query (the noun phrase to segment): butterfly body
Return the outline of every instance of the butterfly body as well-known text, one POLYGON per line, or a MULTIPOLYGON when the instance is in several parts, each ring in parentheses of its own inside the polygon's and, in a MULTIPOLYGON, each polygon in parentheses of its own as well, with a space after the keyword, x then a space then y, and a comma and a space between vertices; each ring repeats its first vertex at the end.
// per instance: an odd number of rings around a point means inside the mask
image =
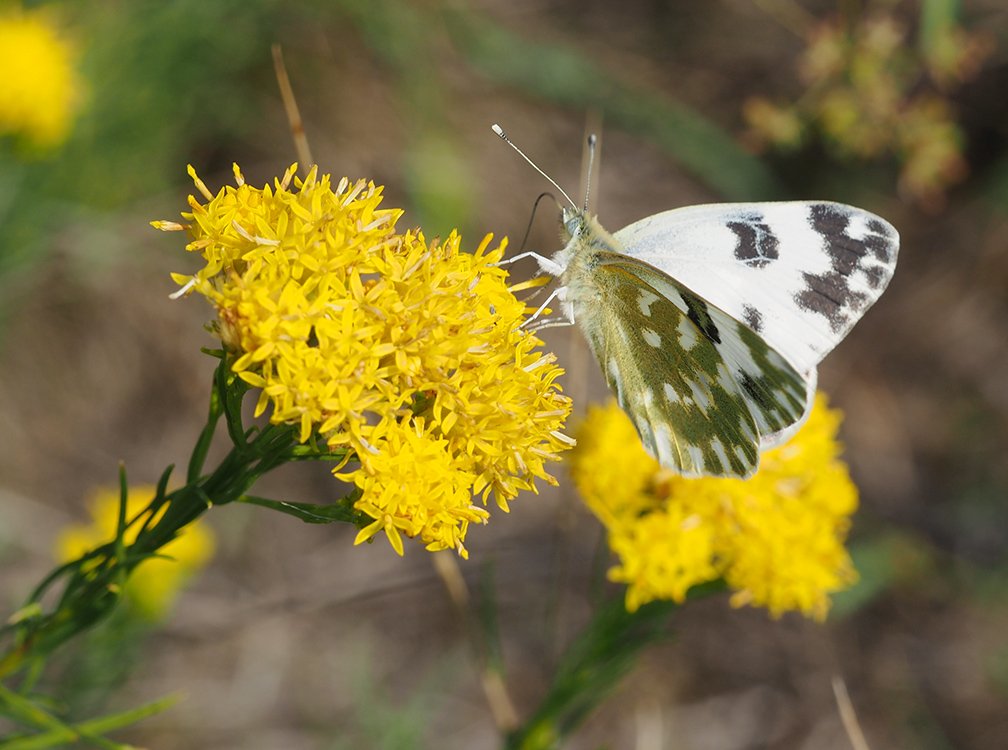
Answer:
POLYGON ((544 270, 558 277, 565 315, 580 325, 611 389, 636 426, 646 449, 664 466, 687 476, 750 476, 758 467, 760 451, 781 444, 797 431, 808 415, 816 385, 816 366, 885 288, 894 267, 899 237, 891 225, 873 214, 842 204, 822 202, 698 205, 655 215, 610 234, 586 211, 564 209, 563 223, 568 243, 550 259, 540 259, 544 270))

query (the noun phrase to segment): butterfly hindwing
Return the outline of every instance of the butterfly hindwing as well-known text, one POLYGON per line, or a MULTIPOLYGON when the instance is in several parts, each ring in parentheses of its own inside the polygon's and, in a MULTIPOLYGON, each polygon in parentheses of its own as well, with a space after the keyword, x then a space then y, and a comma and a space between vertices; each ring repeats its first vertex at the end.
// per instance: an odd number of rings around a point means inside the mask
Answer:
POLYGON ((716 350, 737 383, 756 424, 762 450, 782 443, 801 426, 811 406, 815 389, 815 369, 801 374, 753 331, 723 311, 692 292, 677 280, 655 268, 629 257, 616 255, 609 263, 621 265, 660 294, 675 302, 681 301, 681 306, 716 350))
POLYGON ((783 202, 690 206, 650 216, 613 234, 621 251, 660 270, 746 325, 802 372, 811 370, 845 335, 866 310, 881 295, 894 271, 899 243, 898 233, 887 221, 869 212, 842 204, 826 202, 783 202))
POLYGON ((807 413, 811 390, 805 379, 749 329, 652 266, 617 253, 597 251, 590 274, 571 280, 575 296, 595 298, 596 304, 580 305, 579 320, 618 400, 634 422, 646 448, 664 465, 685 475, 750 476, 756 469, 761 441, 792 432, 807 413))

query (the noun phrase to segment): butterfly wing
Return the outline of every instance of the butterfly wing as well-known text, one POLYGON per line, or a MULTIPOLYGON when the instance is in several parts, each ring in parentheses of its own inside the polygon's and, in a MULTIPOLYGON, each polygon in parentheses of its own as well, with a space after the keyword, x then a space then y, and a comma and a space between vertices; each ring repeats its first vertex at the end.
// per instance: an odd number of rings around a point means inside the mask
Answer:
POLYGON ((801 374, 751 330, 659 270, 633 258, 616 253, 601 251, 594 253, 591 271, 568 278, 568 290, 576 315, 618 401, 632 419, 647 450, 665 466, 687 476, 750 476, 758 466, 759 450, 792 434, 808 414, 815 384, 801 374))
POLYGON ((843 337, 884 290, 894 272, 899 244, 898 231, 882 218, 861 209, 831 202, 781 202, 777 203, 717 204, 685 207, 650 216, 613 234, 624 253, 659 269, 735 319, 741 321, 802 372, 810 371, 843 337))

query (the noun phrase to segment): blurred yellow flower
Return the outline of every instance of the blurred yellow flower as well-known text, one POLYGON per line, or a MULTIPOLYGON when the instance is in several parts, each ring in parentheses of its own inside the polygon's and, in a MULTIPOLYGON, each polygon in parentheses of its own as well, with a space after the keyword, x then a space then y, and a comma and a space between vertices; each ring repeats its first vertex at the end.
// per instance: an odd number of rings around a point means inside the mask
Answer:
POLYGON ((205 203, 192 196, 186 225, 155 221, 160 229, 188 229, 192 239, 186 249, 200 252, 207 264, 193 276, 174 275, 183 290, 203 294, 217 307, 219 336, 234 358, 231 369, 260 392, 256 415, 271 407, 270 421, 297 425, 302 443, 317 436, 334 452, 343 452, 353 468, 337 467, 337 475, 365 492, 354 507, 374 519, 357 541, 384 530, 395 551, 403 553, 400 535, 420 538, 431 550, 451 548, 465 555, 464 539, 470 521, 484 522, 487 514, 471 507, 472 494, 481 495, 484 505, 491 491, 503 511, 520 490, 535 490, 535 479, 557 483, 544 467, 574 442, 560 432, 571 407, 556 381, 561 372, 536 336, 522 327, 529 310, 510 289, 501 261, 507 240, 492 248, 489 234, 472 253, 462 252, 458 233, 429 243, 420 231, 396 232, 400 209, 380 209, 381 188, 369 182, 341 180, 334 190, 329 177, 312 169, 304 180, 294 177, 296 165, 271 187, 249 187, 235 164, 236 187, 224 187, 214 196, 189 168, 205 203))
MULTIPOLYGON (((214 550, 214 535, 202 521, 197 520, 183 528, 178 535, 159 550, 158 556, 143 561, 133 570, 124 587, 124 596, 138 613, 146 619, 155 620, 163 618, 186 582, 210 560, 214 550)), ((89 551, 114 540, 117 526, 120 501, 118 488, 102 488, 95 491, 89 502, 90 523, 85 525, 72 525, 62 531, 57 540, 57 558, 62 562, 69 562, 89 551)), ((129 489, 127 505, 127 521, 145 509, 153 498, 156 490, 153 486, 136 486, 129 489)), ((129 545, 135 541, 140 527, 134 523, 124 534, 124 542, 129 545)), ((164 513, 165 505, 155 516, 155 521, 164 513)))
POLYGON ((793 150, 817 130, 824 143, 842 158, 876 159, 891 155, 901 163, 899 186, 904 193, 925 205, 940 206, 946 188, 965 177, 964 138, 950 96, 951 90, 976 75, 994 47, 991 36, 982 31, 967 32, 957 25, 954 11, 940 23, 920 23, 918 39, 908 40, 905 24, 886 3, 870 2, 854 17, 836 17, 805 28, 806 47, 797 65, 806 90, 789 105, 779 105, 757 96, 743 103, 743 113, 750 127, 749 137, 759 145, 769 145, 782 150, 793 150))
POLYGON ((80 98, 80 84, 75 67, 75 56, 72 46, 64 39, 48 13, 8 10, 0 11, 0 47, 7 62, 0 78, 0 135, 14 135, 39 148, 53 147, 65 141, 80 98))
POLYGON ((809 420, 789 443, 762 454, 759 472, 749 480, 718 478, 687 479, 663 469, 644 451, 628 418, 613 401, 605 407, 592 407, 578 431, 579 446, 571 453, 570 471, 587 505, 606 527, 610 545, 619 562, 609 571, 611 580, 627 583, 626 605, 631 611, 656 598, 683 601, 690 587, 722 577, 733 591, 732 604, 764 606, 775 616, 794 610, 821 621, 828 612, 830 595, 852 585, 857 576, 844 545, 852 514, 857 508, 857 492, 841 459, 836 435, 841 417, 819 394, 809 420))

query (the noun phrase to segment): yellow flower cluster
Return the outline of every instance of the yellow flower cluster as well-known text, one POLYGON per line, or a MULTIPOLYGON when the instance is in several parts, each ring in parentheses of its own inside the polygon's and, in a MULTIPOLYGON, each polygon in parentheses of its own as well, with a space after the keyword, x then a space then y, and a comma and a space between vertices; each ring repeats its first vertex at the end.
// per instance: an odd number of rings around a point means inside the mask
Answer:
POLYGON ((217 307, 220 337, 234 358, 232 369, 260 392, 256 415, 271 407, 271 422, 297 424, 302 443, 317 435, 333 452, 344 452, 354 468, 337 467, 336 474, 363 491, 355 507, 375 520, 358 535, 358 543, 383 530, 397 552, 403 554, 401 535, 420 538, 430 550, 453 549, 466 556, 463 542, 469 522, 485 522, 488 513, 472 503, 474 493, 486 503, 491 490, 502 510, 520 490, 535 489, 535 478, 556 484, 544 466, 574 442, 560 431, 571 407, 556 381, 562 372, 534 335, 522 328, 528 308, 508 288, 506 271, 499 266, 507 240, 492 248, 488 235, 473 253, 462 253, 456 232, 441 242, 428 242, 420 231, 396 232, 400 210, 379 208, 382 189, 364 181, 332 183, 313 169, 304 180, 294 177, 296 164, 276 184, 259 189, 248 185, 235 165, 236 185, 212 194, 189 168, 205 203, 191 196, 187 225, 154 221, 160 229, 188 229, 193 241, 186 248, 201 253, 207 264, 193 276, 175 275, 176 282, 207 297, 217 307))
POLYGON ((827 144, 841 155, 869 159, 892 155, 901 160, 900 186, 910 197, 927 204, 939 204, 946 187, 962 179, 966 170, 962 133, 955 121, 948 91, 975 75, 993 45, 983 34, 968 34, 952 22, 921 24, 922 29, 931 29, 914 44, 908 44, 902 23, 882 9, 864 13, 855 23, 839 18, 807 27, 806 49, 798 65, 807 90, 793 105, 779 105, 760 97, 747 100, 743 111, 757 142, 788 150, 803 144, 811 130, 819 130, 827 144))
POLYGON ((788 444, 762 454, 759 472, 749 480, 718 478, 686 479, 661 468, 643 449, 630 421, 614 402, 604 407, 592 407, 578 431, 578 446, 571 454, 570 471, 588 506, 607 528, 609 543, 619 562, 610 572, 611 580, 627 583, 626 605, 632 611, 655 598, 682 601, 692 586, 722 577, 733 590, 732 605, 750 604, 767 608, 775 617, 792 610, 820 620, 827 616, 830 594, 848 588, 857 576, 844 545, 851 515, 857 508, 857 492, 839 455, 840 448, 835 438, 841 417, 819 395, 807 423, 788 444))
POLYGON ((14 135, 39 148, 53 147, 65 140, 80 97, 80 84, 74 66, 74 53, 46 13, 9 10, 0 13, 0 46, 6 61, 0 80, 0 135, 14 135))
MULTIPOLYGON (((140 563, 127 580, 123 592, 135 612, 150 620, 159 620, 165 615, 184 584, 210 560, 214 550, 214 535, 202 521, 198 520, 184 527, 175 538, 160 549, 158 555, 140 563)), ((118 488, 103 488, 96 491, 89 502, 92 521, 86 525, 72 525, 63 530, 57 539, 57 557, 62 562, 68 562, 114 539, 117 526, 120 501, 118 488)), ((127 520, 145 509, 155 495, 154 486, 138 486, 129 489, 127 504, 127 520)), ((123 541, 128 545, 136 540, 139 526, 135 524, 126 531, 123 541)), ((154 522, 168 509, 166 504, 155 517, 154 522)))

